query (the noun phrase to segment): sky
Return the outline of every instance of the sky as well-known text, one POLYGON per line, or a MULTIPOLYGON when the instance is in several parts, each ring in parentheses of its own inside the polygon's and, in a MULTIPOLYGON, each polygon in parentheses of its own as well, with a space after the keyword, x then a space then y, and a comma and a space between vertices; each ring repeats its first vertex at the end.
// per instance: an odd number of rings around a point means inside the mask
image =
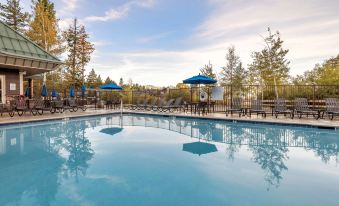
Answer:
MULTIPOLYGON (((301 74, 305 71, 313 68, 316 63, 321 63, 326 59, 339 54, 339 0, 200 0, 51 0, 55 4, 61 30, 65 29, 72 22, 72 18, 77 17, 81 23, 85 26, 96 49, 87 68, 87 73, 93 68, 104 80, 107 76, 118 82, 121 76, 126 83, 130 78, 135 83, 147 85, 164 86, 175 85, 184 79, 199 73, 199 69, 210 61, 218 74, 225 63, 225 55, 228 47, 234 46, 244 65, 251 63, 251 52, 260 51, 264 46, 262 36, 267 35, 267 26, 273 31, 279 31, 284 42, 283 47, 289 49, 288 57, 292 75, 301 74)), ((30 8, 31 0, 21 0, 26 10, 30 8)))

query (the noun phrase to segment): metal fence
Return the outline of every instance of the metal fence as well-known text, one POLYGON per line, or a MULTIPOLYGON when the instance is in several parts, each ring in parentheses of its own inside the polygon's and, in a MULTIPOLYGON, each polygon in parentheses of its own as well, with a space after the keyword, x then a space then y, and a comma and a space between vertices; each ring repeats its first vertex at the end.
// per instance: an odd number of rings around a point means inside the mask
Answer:
MULTIPOLYGON (((236 97, 242 98, 243 100, 244 107, 251 107, 251 100, 258 99, 262 99, 265 107, 272 107, 274 101, 277 97, 286 99, 288 106, 292 106, 294 98, 307 98, 311 107, 315 108, 324 107, 324 98, 339 98, 339 85, 276 85, 278 86, 270 85, 263 86, 257 85, 244 85, 236 87, 231 85, 224 86, 224 96, 222 101, 214 101, 215 106, 214 107, 216 112, 222 112, 226 110, 226 108, 231 106, 232 99, 236 97)), ((177 89, 151 89, 136 91, 124 91, 124 95, 123 100, 125 104, 135 104, 138 99, 146 99, 161 98, 170 99, 182 96, 184 101, 188 103, 193 102, 199 102, 199 92, 204 91, 211 95, 211 87, 207 86, 197 87, 177 89)), ((212 101, 209 97, 208 101, 212 101)))

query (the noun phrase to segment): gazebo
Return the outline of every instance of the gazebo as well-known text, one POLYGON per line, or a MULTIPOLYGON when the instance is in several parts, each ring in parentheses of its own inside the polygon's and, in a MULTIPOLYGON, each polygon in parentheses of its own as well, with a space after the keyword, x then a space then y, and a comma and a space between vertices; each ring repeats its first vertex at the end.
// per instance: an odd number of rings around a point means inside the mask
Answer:
POLYGON ((6 103, 7 97, 20 95, 24 95, 25 92, 23 86, 24 79, 28 81, 28 86, 30 89, 30 98, 33 94, 33 80, 41 75, 41 74, 55 70, 62 62, 57 58, 46 51, 20 33, 14 30, 4 22, 0 21, 0 103, 6 103))

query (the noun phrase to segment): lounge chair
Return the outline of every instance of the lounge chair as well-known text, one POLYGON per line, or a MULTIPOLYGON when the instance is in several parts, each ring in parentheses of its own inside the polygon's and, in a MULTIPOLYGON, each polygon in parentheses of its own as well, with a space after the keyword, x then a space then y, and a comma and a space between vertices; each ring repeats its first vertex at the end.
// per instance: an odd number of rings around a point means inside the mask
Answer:
POLYGON ((226 110, 226 115, 227 117, 230 112, 232 116, 233 113, 239 113, 239 116, 240 118, 243 113, 244 115, 244 111, 242 107, 242 99, 240 98, 233 98, 232 100, 232 104, 231 108, 227 109, 226 110))
POLYGON ((39 98, 38 98, 34 100, 33 106, 31 110, 31 114, 32 112, 33 116, 36 116, 37 114, 42 115, 43 115, 43 114, 45 107, 45 103, 43 99, 39 98))
POLYGON ((59 113, 63 113, 65 108, 64 109, 64 104, 63 100, 57 99, 58 100, 53 100, 51 103, 51 107, 50 112, 53 113, 54 113, 58 111, 59 113))
POLYGON ((165 99, 163 98, 159 100, 156 105, 155 104, 152 108, 153 111, 160 111, 162 106, 164 106, 166 103, 165 99))
POLYGON ((175 103, 168 105, 170 106, 165 106, 163 109, 164 112, 169 111, 169 112, 173 112, 178 109, 182 108, 182 104, 181 106, 182 100, 184 98, 180 97, 177 97, 174 102, 175 103))
POLYGON ((144 102, 142 104, 138 105, 136 109, 138 110, 142 110, 145 109, 148 103, 149 99, 144 99, 144 102))
POLYGON ((251 108, 249 110, 249 116, 250 118, 252 113, 256 113, 258 117, 259 113, 260 115, 261 113, 262 117, 266 117, 266 112, 263 108, 263 104, 261 100, 252 100, 251 104, 251 108))
POLYGON ((154 98, 151 102, 151 103, 146 105, 144 109, 149 111, 152 110, 152 109, 156 104, 158 100, 156 99, 158 98, 154 98))
POLYGON ((21 116, 29 109, 25 99, 20 98, 18 99, 17 99, 12 107, 12 111, 8 114, 12 117, 13 117, 15 112, 17 112, 19 116, 21 116))
POLYGON ((73 98, 71 98, 67 100, 68 104, 68 108, 70 112, 76 112, 78 110, 78 106, 75 99, 73 98))
POLYGON ((167 101, 164 105, 159 108, 160 113, 161 112, 164 112, 168 111, 171 105, 173 104, 175 100, 173 99, 171 99, 167 101))
POLYGON ((294 115, 293 111, 288 109, 286 104, 286 100, 282 98, 279 98, 275 100, 274 111, 275 117, 278 118, 279 114, 284 114, 285 117, 288 113, 292 119, 294 116, 294 115))
POLYGON ((138 99, 136 103, 137 104, 132 104, 130 108, 132 110, 136 110, 139 105, 140 107, 142 100, 143 99, 138 99))
POLYGON ((335 116, 339 116, 339 100, 336 98, 327 98, 326 100, 325 98, 326 108, 326 112, 330 120, 333 120, 335 116))
POLYGON ((308 101, 306 98, 296 98, 294 102, 294 110, 296 114, 299 118, 303 118, 301 117, 306 114, 307 118, 309 116, 307 115, 312 115, 315 119, 319 119, 320 118, 320 114, 319 111, 312 110, 309 108, 308 101))

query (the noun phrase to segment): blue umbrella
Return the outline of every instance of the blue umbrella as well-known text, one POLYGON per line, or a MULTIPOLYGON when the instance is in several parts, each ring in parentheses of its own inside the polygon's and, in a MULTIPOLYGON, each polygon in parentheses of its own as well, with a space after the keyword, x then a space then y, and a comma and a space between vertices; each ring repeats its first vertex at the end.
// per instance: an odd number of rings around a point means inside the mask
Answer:
POLYGON ((57 97, 58 95, 58 94, 55 88, 53 88, 51 95, 53 97, 57 97))
POLYGON ((30 95, 30 88, 28 86, 25 91, 25 97, 29 97, 30 95))
POLYGON ((111 84, 108 84, 100 86, 101 89, 110 90, 122 90, 122 87, 119 86, 113 83, 109 83, 111 84))
POLYGON ((82 85, 81 89, 82 95, 82 97, 85 97, 86 87, 85 85, 82 85))
POLYGON ((70 95, 69 93, 70 97, 75 97, 75 93, 74 86, 71 86, 70 91, 70 95))
POLYGON ((194 76, 185 80, 183 80, 183 83, 188 84, 213 84, 217 82, 217 80, 211 78, 203 75, 198 74, 200 75, 194 76))
POLYGON ((48 96, 47 88, 45 84, 43 84, 41 94, 41 96, 46 97, 48 96))

